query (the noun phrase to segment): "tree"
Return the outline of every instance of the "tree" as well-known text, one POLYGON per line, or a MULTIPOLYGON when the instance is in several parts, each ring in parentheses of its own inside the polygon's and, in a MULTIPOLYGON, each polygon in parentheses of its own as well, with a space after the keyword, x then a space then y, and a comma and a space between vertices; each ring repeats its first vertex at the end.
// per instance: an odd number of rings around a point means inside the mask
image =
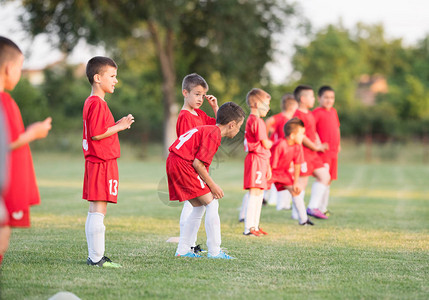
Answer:
POLYGON ((259 82, 264 65, 271 59, 271 38, 273 33, 281 31, 289 18, 296 14, 294 7, 283 0, 239 0, 235 1, 225 0, 171 0, 131 1, 83 0, 70 1, 64 0, 22 0, 26 12, 21 18, 24 28, 33 35, 48 33, 56 45, 65 52, 70 52, 81 38, 92 44, 103 44, 113 54, 118 48, 118 42, 127 38, 131 38, 144 44, 150 43, 156 54, 162 79, 162 86, 164 109, 164 143, 167 148, 175 138, 175 124, 178 108, 176 100, 176 80, 190 71, 204 71, 210 75, 217 71, 229 83, 233 84, 237 80, 247 87, 259 82))

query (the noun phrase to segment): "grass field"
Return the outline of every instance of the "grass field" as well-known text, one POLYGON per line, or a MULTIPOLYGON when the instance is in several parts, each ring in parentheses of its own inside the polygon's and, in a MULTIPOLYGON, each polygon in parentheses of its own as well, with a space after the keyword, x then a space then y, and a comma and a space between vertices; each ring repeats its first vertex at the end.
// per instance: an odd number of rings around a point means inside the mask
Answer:
MULTIPOLYGON (((225 192, 225 198, 220 201, 220 211, 222 226, 222 246, 228 249, 228 253, 238 258, 232 261, 216 261, 205 259, 181 259, 173 257, 177 244, 166 243, 167 238, 178 235, 178 224, 181 208, 177 203, 171 204, 165 199, 164 173, 164 163, 160 160, 140 161, 123 159, 119 160, 120 174, 120 192, 119 205, 109 205, 106 220, 106 255, 123 265, 122 269, 114 270, 89 267, 85 264, 87 252, 84 228, 88 204, 81 199, 83 158, 63 155, 35 154, 35 162, 43 205, 32 208, 32 228, 14 230, 9 250, 3 262, 1 289, 2 299, 45 299, 60 291, 69 291, 84 299, 198 298, 207 299, 309 299, 428 299, 429 293, 429 165, 341 163, 340 180, 331 187, 331 209, 334 215, 328 220, 315 220, 315 227, 300 227, 290 216, 290 211, 277 211, 272 207, 264 207, 261 217, 263 228, 271 234, 262 238, 242 236, 243 225, 237 222, 238 212, 242 197, 242 160, 222 161, 214 167, 213 175, 225 192)), ((205 233, 203 225, 199 233, 199 241, 205 246, 205 233)))

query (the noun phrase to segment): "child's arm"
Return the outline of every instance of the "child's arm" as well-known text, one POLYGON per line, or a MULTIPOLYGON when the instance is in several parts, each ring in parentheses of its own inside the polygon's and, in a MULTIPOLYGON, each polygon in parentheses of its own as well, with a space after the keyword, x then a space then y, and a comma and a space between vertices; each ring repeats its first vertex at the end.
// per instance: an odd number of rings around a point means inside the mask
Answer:
POLYGON ((224 194, 223 190, 216 184, 210 176, 203 162, 196 158, 195 158, 193 162, 193 166, 199 175, 202 180, 207 184, 211 191, 213 195, 216 199, 220 199, 223 198, 224 194))
POLYGON ((273 143, 272 141, 268 139, 263 139, 265 140, 261 140, 261 142, 262 146, 266 149, 270 149, 272 147, 273 143))
POLYGON ((100 135, 94 136, 93 135, 92 140, 96 140, 97 141, 108 137, 120 131, 122 131, 126 129, 129 129, 132 123, 134 123, 134 118, 130 113, 128 116, 124 117, 117 121, 115 125, 108 128, 106 132, 100 135))
POLYGON ((309 138, 305 136, 302 143, 303 143, 303 145, 310 149, 314 151, 320 152, 324 152, 328 149, 328 145, 327 143, 321 144, 316 144, 312 142, 309 138))
POLYGON ((217 98, 212 95, 205 95, 205 97, 209 103, 213 110, 215 115, 215 119, 217 116, 217 112, 219 108, 217 100, 217 98))
POLYGON ((300 173, 301 169, 301 164, 294 164, 294 179, 292 189, 294 193, 298 194, 302 191, 301 190, 298 184, 299 180, 300 173))
POLYGON ((272 133, 273 135, 274 129, 275 120, 274 117, 270 117, 266 120, 265 125, 266 123, 267 133, 267 135, 270 137, 272 133))
POLYGON ((19 137, 14 141, 10 144, 10 149, 13 150, 17 149, 35 140, 45 138, 48 134, 48 133, 52 126, 51 125, 52 119, 53 118, 49 117, 43 121, 37 122, 32 124, 27 127, 26 131, 19 135, 19 137))

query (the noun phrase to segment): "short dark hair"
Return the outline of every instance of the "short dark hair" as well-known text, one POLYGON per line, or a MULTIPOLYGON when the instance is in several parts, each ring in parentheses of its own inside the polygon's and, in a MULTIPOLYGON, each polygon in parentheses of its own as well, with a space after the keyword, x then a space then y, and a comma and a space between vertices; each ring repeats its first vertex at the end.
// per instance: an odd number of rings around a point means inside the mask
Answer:
POLYGON ((310 90, 314 90, 313 89, 311 86, 307 85, 299 85, 295 88, 294 93, 295 99, 299 102, 301 101, 301 97, 304 91, 310 90))
POLYGON ((185 76, 182 82, 182 90, 187 90, 189 93, 194 87, 199 86, 201 86, 208 91, 209 87, 207 83, 203 77, 196 73, 192 73, 185 76))
POLYGON ((92 86, 94 82, 94 75, 99 74, 101 74, 106 66, 110 66, 115 68, 117 69, 118 67, 114 60, 108 57, 99 56, 95 56, 88 61, 86 68, 86 74, 89 81, 92 86))
POLYGON ((327 91, 331 91, 335 92, 333 88, 331 86, 325 85, 323 86, 321 86, 318 91, 318 96, 321 97, 322 97, 325 92, 327 91))
POLYGON ((281 101, 281 108, 282 110, 286 110, 290 105, 291 103, 296 102, 294 95, 290 93, 287 93, 283 95, 281 101))
POLYGON ((0 66, 2 66, 8 61, 15 59, 15 58, 18 54, 22 54, 22 52, 18 46, 11 40, 5 37, 1 36, 0 37, 0 66))
POLYGON ((286 123, 284 126, 284 132, 286 137, 288 137, 293 133, 300 127, 305 127, 305 126, 302 120, 296 117, 295 117, 286 122, 286 123))
POLYGON ((244 119, 245 117, 245 113, 243 109, 240 106, 233 102, 227 102, 220 106, 220 107, 217 113, 216 123, 218 124, 225 125, 232 121, 236 121, 237 123, 244 119))

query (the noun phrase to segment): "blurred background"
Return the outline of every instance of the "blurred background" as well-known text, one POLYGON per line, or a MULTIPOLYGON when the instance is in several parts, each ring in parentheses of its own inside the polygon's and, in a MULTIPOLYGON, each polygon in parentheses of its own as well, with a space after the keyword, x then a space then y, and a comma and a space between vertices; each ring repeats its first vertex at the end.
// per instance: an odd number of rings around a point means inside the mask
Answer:
MULTIPOLYGON (((91 91, 85 75, 85 66, 88 59, 96 55, 112 56, 119 65, 117 90, 106 98, 116 119, 131 112, 137 119, 131 130, 121 133, 121 144, 138 158, 161 156, 162 151, 175 137, 175 119, 182 104, 181 81, 186 74, 197 72, 206 79, 210 87, 208 94, 214 94, 221 104, 228 101, 237 102, 247 109, 244 101, 247 91, 254 87, 263 88, 273 96, 270 115, 280 112, 280 97, 300 84, 311 84, 316 91, 322 85, 331 85, 336 91, 336 107, 340 117, 344 151, 342 159, 369 161, 395 161, 429 163, 429 19, 423 15, 429 8, 429 2, 418 0, 396 3, 389 1, 360 1, 355 4, 337 0, 322 1, 246 0, 192 0, 122 1, 90 0, 86 1, 36 0, 10 1, 0 0, 0 34, 13 39, 27 55, 22 78, 12 95, 20 105, 25 125, 52 115, 54 128, 46 141, 33 143, 33 149, 43 151, 57 151, 81 154, 82 111, 83 103, 91 91)), ((227 145, 226 156, 242 156, 241 135, 227 145)), ((212 116, 211 108, 206 104, 203 109, 212 116)))

